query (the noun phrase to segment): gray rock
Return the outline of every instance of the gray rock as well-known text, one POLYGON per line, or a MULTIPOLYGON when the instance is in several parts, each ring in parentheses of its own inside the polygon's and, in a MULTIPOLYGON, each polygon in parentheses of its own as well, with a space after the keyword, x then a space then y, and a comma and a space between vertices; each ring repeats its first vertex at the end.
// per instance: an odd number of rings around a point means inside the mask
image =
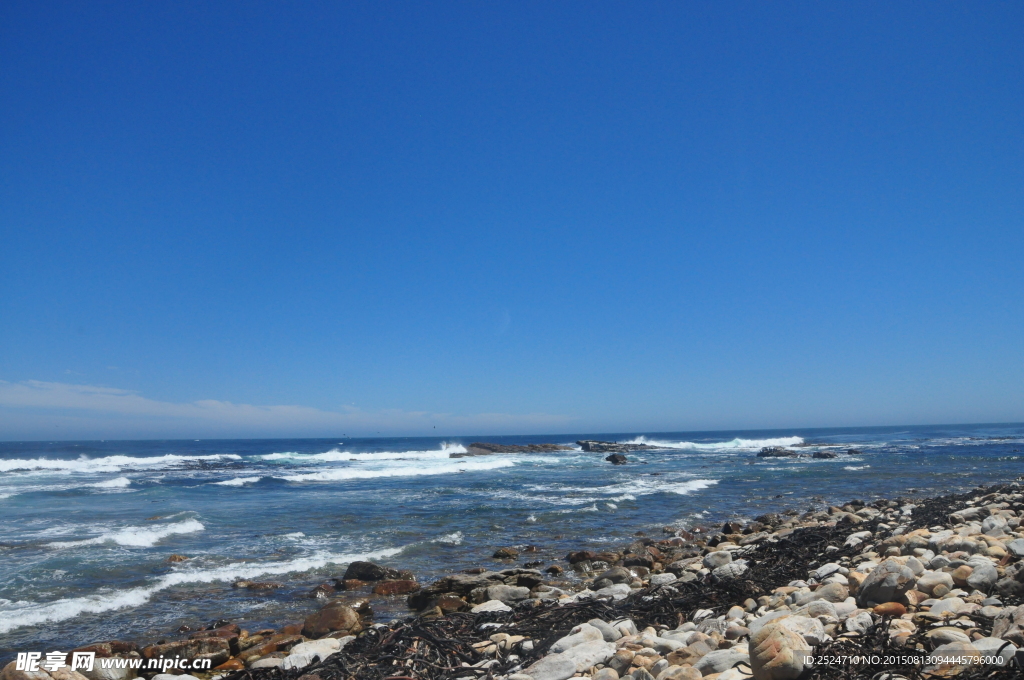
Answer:
POLYGON ((574 629, 576 632, 561 638, 552 645, 550 651, 552 653, 560 653, 569 649, 574 646, 587 642, 597 640, 604 641, 604 636, 601 630, 590 624, 584 623, 574 629))
POLYGON ((566 680, 576 674, 576 664, 573 659, 566 657, 561 654, 547 655, 524 670, 534 680, 566 680))
POLYGON ((713 570, 732 562, 732 554, 728 551, 722 550, 720 551, 712 552, 705 556, 702 562, 703 566, 708 569, 713 570))
POLYGON ((253 669, 268 668, 276 668, 282 666, 284 659, 275 657, 268 657, 259 659, 251 664, 249 668, 253 669))
POLYGON ((599 575, 596 580, 607 579, 613 584, 618 583, 627 583, 633 579, 635 575, 628 569, 624 567, 612 567, 599 575))
POLYGON ((497 600, 507 604, 521 600, 526 599, 530 596, 530 589, 525 587, 520 587, 504 585, 495 585, 487 587, 486 592, 487 600, 497 600))
POLYGON ((664 573, 655 574, 650 577, 650 584, 653 586, 661 586, 670 584, 676 581, 677 577, 673 574, 669 572, 664 573))
POLYGON ((973 646, 979 650, 983 657, 999 657, 999 661, 994 665, 1003 666, 1007 666, 1011 664, 1018 648, 1012 643, 997 637, 985 637, 972 642, 973 646))
POLYGON ((629 586, 623 583, 619 583, 596 591, 593 593, 597 597, 610 597, 614 600, 619 600, 624 599, 629 596, 632 591, 629 586))
POLYGON ((873 624, 872 616, 867 612, 862 612, 854 616, 847 618, 844 624, 845 629, 849 632, 853 632, 864 635, 873 624))
POLYGON ((744 575, 750 569, 745 561, 737 561, 723 565, 712 570, 712 577, 717 580, 728 580, 738 578, 744 575))
POLYGON ((693 666, 703 675, 709 675, 715 673, 721 673, 741 661, 749 662, 749 657, 747 653, 737 648, 728 648, 730 649, 717 650, 707 653, 696 662, 693 666))
POLYGON ((620 676, 613 668, 606 667, 599 670, 593 675, 593 680, 619 680, 620 676))
POLYGON ((621 632, 614 628, 609 624, 599 619, 593 619, 587 622, 602 633, 603 639, 607 642, 614 642, 621 638, 622 636, 621 632))
POLYGON ((863 607, 870 607, 888 602, 898 601, 908 590, 913 589, 916 583, 916 579, 911 569, 893 560, 887 559, 872 570, 858 590, 858 603, 863 607))
POLYGON ((636 668, 631 675, 633 680, 655 680, 654 676, 650 672, 643 668, 636 668))
POLYGON ((498 611, 511 611, 511 608, 506 604, 498 600, 490 600, 475 606, 470 609, 471 613, 489 612, 498 611))
POLYGON ((999 578, 998 572, 995 566, 990 561, 986 560, 972 564, 973 571, 967 579, 968 586, 974 589, 986 593, 990 592, 995 585, 999 578))
MULTIPOLYGON (((921 575, 917 580, 916 589, 927 594, 931 594, 933 589, 939 585, 943 585, 951 591, 954 587, 954 583, 952 577, 948 572, 934 571, 929 571, 921 575)), ((944 560, 949 563, 944 556, 944 560)))
POLYGON ((1024 631, 1021 630, 1024 625, 1024 607, 1007 607, 994 619, 991 636, 1013 642, 1016 646, 1024 646, 1024 631))
POLYGON ((1007 550, 1016 557, 1024 557, 1024 539, 1018 538, 1006 544, 1007 550))
POLYGON ((561 656, 574 662, 576 671, 580 672, 598 664, 602 664, 608 661, 617 651, 615 645, 601 640, 594 640, 573 646, 560 654, 551 656, 561 656))
POLYGON ((981 656, 979 650, 968 642, 959 641, 938 646, 931 652, 931 658, 945 660, 941 663, 925 666, 924 670, 946 675, 956 675, 958 669, 976 664, 969 662, 973 659, 977 659, 981 656), (961 659, 970 661, 966 664, 956 663, 961 659))
POLYGON ((661 659, 652 666, 649 671, 651 675, 657 678, 663 671, 669 667, 669 662, 665 659, 661 659))

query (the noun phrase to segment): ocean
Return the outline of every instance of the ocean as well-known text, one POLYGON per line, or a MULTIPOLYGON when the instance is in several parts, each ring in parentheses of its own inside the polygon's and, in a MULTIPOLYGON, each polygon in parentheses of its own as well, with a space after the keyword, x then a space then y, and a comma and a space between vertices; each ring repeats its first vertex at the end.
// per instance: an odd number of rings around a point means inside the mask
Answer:
MULTIPOLYGON (((621 545, 639 531, 658 537, 665 526, 714 527, 724 520, 792 508, 803 510, 854 498, 927 496, 1018 477, 1024 470, 1024 424, 724 432, 577 434, 504 437, 46 442, 0 443, 0 663, 19 651, 50 651, 113 638, 147 642, 173 638, 176 629, 227 618, 250 630, 301 620, 318 606, 307 594, 313 587, 343 573, 348 562, 365 558, 415 572, 422 583, 465 567, 508 567, 490 556, 499 546, 537 546, 519 560, 556 564, 571 550, 621 545), (630 463, 613 467, 601 454, 573 451, 452 458, 472 442, 572 444, 580 438, 652 444, 664 448, 627 454, 630 463), (786 446, 803 453, 837 451, 836 459, 756 457, 762 446, 786 446), (283 587, 263 592, 231 587, 239 579, 275 581, 283 587), (169 563, 171 554, 187 555, 188 561, 169 563)), ((373 598, 377 619, 386 620, 405 614, 404 598, 373 598)))

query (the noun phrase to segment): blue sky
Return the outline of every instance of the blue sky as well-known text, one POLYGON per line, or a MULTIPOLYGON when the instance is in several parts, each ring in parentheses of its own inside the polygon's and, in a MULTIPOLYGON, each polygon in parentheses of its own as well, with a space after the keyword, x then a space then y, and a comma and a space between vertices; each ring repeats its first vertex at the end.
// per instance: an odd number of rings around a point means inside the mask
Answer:
POLYGON ((257 436, 433 433, 444 434, 766 428, 1024 420, 1024 89, 1023 6, 1018 3, 446 3, 2 3, 0 22, 0 438, 257 436))

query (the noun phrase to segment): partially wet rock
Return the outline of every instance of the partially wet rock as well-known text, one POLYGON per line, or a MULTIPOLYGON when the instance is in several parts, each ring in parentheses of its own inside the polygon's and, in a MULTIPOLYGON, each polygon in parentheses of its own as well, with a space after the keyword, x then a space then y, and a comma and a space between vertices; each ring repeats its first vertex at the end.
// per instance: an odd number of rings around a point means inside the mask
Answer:
POLYGON ((354 634, 362 630, 361 620, 357 612, 338 599, 329 603, 320 610, 305 619, 302 631, 306 637, 318 638, 332 632, 339 631, 345 634, 354 634))

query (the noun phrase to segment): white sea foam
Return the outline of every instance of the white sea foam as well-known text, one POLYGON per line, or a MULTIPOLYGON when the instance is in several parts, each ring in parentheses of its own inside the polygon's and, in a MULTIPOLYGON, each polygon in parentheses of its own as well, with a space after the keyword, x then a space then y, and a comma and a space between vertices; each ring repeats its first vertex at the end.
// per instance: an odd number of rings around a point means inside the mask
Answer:
POLYGON ((252 477, 239 477, 212 483, 216 485, 239 487, 260 481, 261 477, 257 476, 252 477))
POLYGON ((449 545, 460 545, 463 541, 463 535, 461 531, 457 531, 452 533, 441 536, 432 540, 431 542, 449 545))
POLYGON ((304 463, 327 462, 367 462, 414 459, 420 460, 447 459, 454 453, 467 453, 466 448, 459 444, 452 444, 444 442, 438 450, 388 451, 357 453, 348 452, 336 448, 326 452, 315 454, 307 454, 295 452, 285 452, 275 453, 259 456, 260 459, 270 461, 291 461, 304 463))
POLYGON ((844 466, 844 470, 855 471, 863 470, 864 469, 872 467, 869 465, 864 465, 862 466, 844 466))
POLYGON ((161 540, 171 535, 195 533, 205 530, 204 524, 195 519, 191 518, 176 523, 142 527, 130 526, 114 531, 104 533, 94 538, 76 541, 51 542, 46 546, 61 549, 89 545, 112 543, 128 547, 151 547, 161 540))
POLYGON ((392 548, 365 554, 340 554, 320 553, 286 562, 270 562, 262 564, 236 563, 213 569, 199 569, 183 568, 156 579, 150 585, 110 592, 100 592, 84 596, 39 603, 22 601, 16 602, 0 601, 0 635, 22 627, 67 620, 85 614, 106 612, 143 605, 156 593, 178 585, 189 583, 231 582, 242 579, 253 579, 263 576, 306 572, 332 564, 343 565, 362 559, 381 559, 397 554, 403 548, 392 548))
POLYGON ((493 470, 513 466, 516 461, 509 457, 469 459, 452 459, 446 458, 435 465, 427 465, 422 461, 406 465, 394 465, 378 469, 367 469, 360 467, 333 468, 316 472, 281 476, 280 478, 292 482, 312 482, 339 481, 396 477, 451 474, 462 472, 475 472, 493 470))
POLYGON ((296 539, 303 538, 307 535, 300 531, 282 535, 282 538, 296 539))
POLYGON ((552 512, 559 514, 568 514, 582 512, 598 512, 599 510, 596 503, 590 506, 582 508, 572 508, 559 510, 555 510, 552 512))
POLYGON ((144 457, 117 455, 90 459, 84 456, 74 460, 49 459, 45 458, 29 459, 14 459, 0 460, 0 472, 23 471, 47 471, 96 473, 101 472, 115 472, 127 469, 155 469, 179 466, 194 462, 225 460, 238 460, 242 458, 235 454, 218 454, 198 456, 186 456, 170 454, 162 456, 144 457))
POLYGON ((794 446, 804 443, 803 438, 797 436, 765 439, 746 439, 738 438, 725 442, 706 442, 670 441, 650 439, 644 436, 640 436, 623 443, 636 444, 646 444, 662 448, 671 449, 716 451, 721 450, 758 449, 770 446, 794 446))
POLYGON ((614 510, 618 508, 618 507, 616 504, 612 503, 606 503, 606 506, 610 509, 614 510))
POLYGON ((87 485, 88 486, 96 488, 105 488, 109 489, 118 488, 125 488, 131 485, 131 480, 126 477, 119 477, 114 479, 87 485))

